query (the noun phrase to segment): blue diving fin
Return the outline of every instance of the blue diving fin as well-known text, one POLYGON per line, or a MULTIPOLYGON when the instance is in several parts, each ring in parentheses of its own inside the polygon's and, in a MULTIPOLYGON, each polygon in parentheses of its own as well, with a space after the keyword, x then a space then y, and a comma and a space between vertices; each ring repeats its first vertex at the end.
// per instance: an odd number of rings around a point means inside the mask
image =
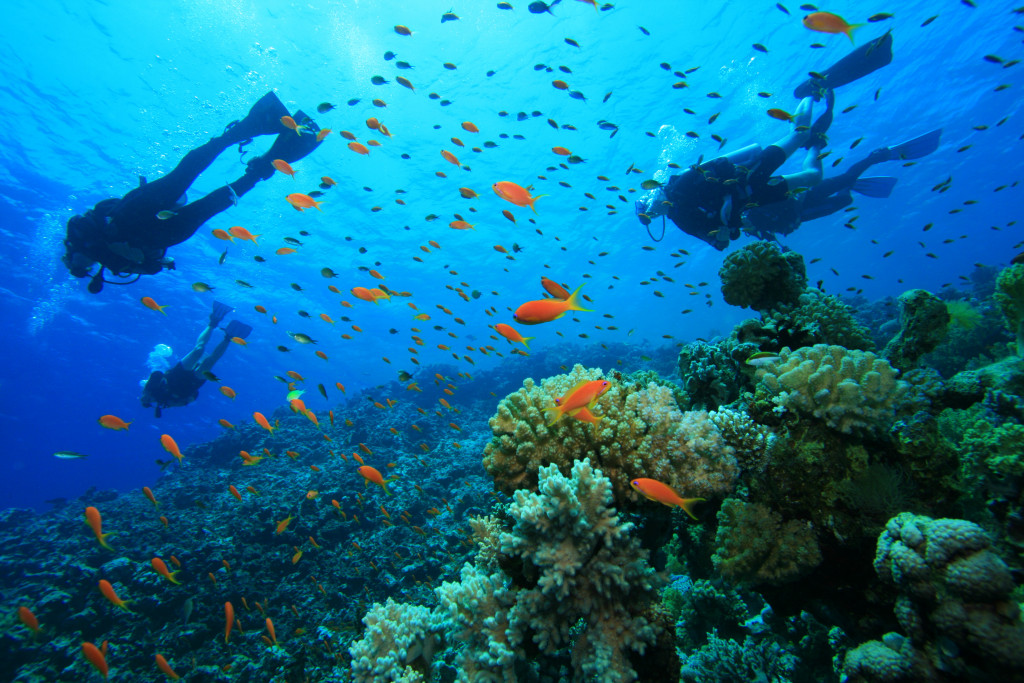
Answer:
POLYGON ((852 190, 864 196, 875 198, 888 198, 897 182, 897 177, 862 177, 857 179, 853 185, 852 190))
POLYGON ((215 300, 213 304, 210 316, 210 321, 212 326, 218 325, 223 319, 225 317, 234 310, 233 307, 215 300))
POLYGON ((942 129, 937 129, 900 144, 889 147, 891 160, 904 160, 917 159, 928 155, 936 151, 940 143, 942 129))
POLYGON ((231 320, 224 329, 225 336, 229 338, 237 337, 242 339, 246 339, 252 331, 252 327, 246 324, 236 320, 231 320))

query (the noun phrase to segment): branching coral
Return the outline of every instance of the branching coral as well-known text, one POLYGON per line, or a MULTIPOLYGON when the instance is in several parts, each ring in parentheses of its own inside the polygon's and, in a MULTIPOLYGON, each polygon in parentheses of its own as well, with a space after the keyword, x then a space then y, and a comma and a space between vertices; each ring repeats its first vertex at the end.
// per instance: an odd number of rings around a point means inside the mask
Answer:
POLYGON ((743 411, 724 408, 708 414, 708 420, 718 428, 726 442, 734 449, 737 460, 745 471, 763 472, 768 463, 775 448, 781 443, 774 432, 768 426, 759 424, 743 411))
POLYGON ((655 639, 655 629, 642 614, 653 603, 664 580, 649 567, 636 539, 629 537, 633 524, 620 521, 614 508, 611 482, 585 460, 573 464, 571 479, 560 474, 555 464, 541 469, 538 494, 518 490, 508 511, 515 520, 514 530, 501 535, 501 553, 520 560, 529 585, 520 589, 509 619, 511 627, 529 635, 545 653, 554 653, 572 644, 572 656, 578 680, 609 682, 631 681, 635 677, 626 653, 631 650, 642 654, 655 639), (583 629, 572 632, 579 622, 583 629))
POLYGON ((796 302, 806 286, 807 280, 803 257, 795 252, 783 252, 776 243, 765 241, 759 241, 747 245, 729 254, 725 259, 719 274, 721 278, 723 299, 729 304, 761 311, 796 302))
MULTIPOLYGON (((749 384, 750 380, 740 372, 739 363, 733 359, 722 343, 713 344, 702 341, 694 341, 683 346, 679 354, 678 363, 680 375, 685 393, 686 406, 692 408, 701 408, 710 410, 733 401, 738 397, 742 388, 749 384)), ((749 353, 758 350, 753 347, 749 353)))
POLYGON ((730 580, 755 584, 782 584, 797 579, 821 563, 821 555, 813 528, 808 521, 793 520, 783 523, 780 516, 762 504, 745 502, 733 498, 725 500, 718 514, 719 525, 715 540, 716 550, 712 560, 717 570, 730 580))
POLYGON ((893 420, 895 405, 908 389, 907 384, 896 378, 896 372, 889 363, 869 352, 851 351, 839 346, 816 345, 792 351, 783 349, 778 362, 759 370, 760 386, 773 396, 773 401, 779 408, 823 419, 829 427, 848 434, 856 429, 871 431, 886 429, 893 420))
POLYGON ((350 647, 352 675, 355 683, 371 683, 402 680, 411 681, 428 671, 434 652, 441 643, 439 619, 427 607, 398 603, 389 598, 385 604, 375 603, 363 618, 365 629, 364 636, 350 647))
POLYGON ((519 489, 536 488, 540 467, 554 463, 565 474, 575 461, 588 456, 612 482, 618 507, 634 505, 641 500, 628 484, 633 478, 642 477, 656 479, 673 487, 682 495, 710 498, 728 493, 738 472, 733 450, 722 438, 720 432, 703 411, 680 412, 670 388, 652 382, 646 386, 625 382, 613 382, 611 387, 597 402, 592 412, 603 417, 597 426, 568 417, 548 426, 543 415, 554 403, 554 398, 562 395, 580 382, 602 377, 602 371, 577 365, 570 374, 547 379, 538 386, 528 378, 523 387, 500 402, 497 413, 489 422, 494 436, 484 450, 484 465, 498 488, 510 494, 519 489))

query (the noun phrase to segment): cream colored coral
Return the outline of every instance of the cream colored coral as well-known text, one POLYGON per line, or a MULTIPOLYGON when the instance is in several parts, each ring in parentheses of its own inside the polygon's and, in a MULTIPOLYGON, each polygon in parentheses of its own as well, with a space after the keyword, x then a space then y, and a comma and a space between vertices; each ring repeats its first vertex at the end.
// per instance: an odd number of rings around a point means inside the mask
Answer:
POLYGON ((849 434, 855 429, 876 430, 887 428, 893 419, 895 405, 908 389, 908 384, 897 378, 897 372, 888 362, 872 353, 846 349, 840 346, 821 344, 792 351, 786 348, 781 351, 779 361, 758 370, 761 386, 771 394, 779 410, 788 410, 822 419, 830 427, 849 434))

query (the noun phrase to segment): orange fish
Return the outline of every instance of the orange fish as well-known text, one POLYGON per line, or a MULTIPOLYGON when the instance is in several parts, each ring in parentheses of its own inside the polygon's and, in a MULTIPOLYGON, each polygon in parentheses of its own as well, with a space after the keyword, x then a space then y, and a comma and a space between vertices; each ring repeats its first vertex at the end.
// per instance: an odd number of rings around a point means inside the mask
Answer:
POLYGON ((171 436, 165 434, 160 436, 160 441, 164 449, 177 459, 181 464, 183 457, 179 448, 175 441, 171 436))
POLYGON ((453 229, 460 230, 475 229, 474 225, 462 220, 457 220, 450 222, 449 227, 453 229))
POLYGON ((410 29, 403 25, 396 25, 394 28, 395 32, 400 35, 407 36, 413 35, 410 29))
POLYGON ((529 188, 524 188, 517 184, 509 181, 500 181, 493 184, 492 188, 498 196, 518 206, 528 206, 537 214, 534 204, 536 200, 547 195, 531 196, 529 192, 529 188))
POLYGON ((281 255, 286 255, 298 252, 296 249, 288 247, 281 247, 276 250, 274 254, 281 255))
POLYGON ((846 34, 852 43, 854 42, 853 35, 853 31, 864 24, 848 24, 844 19, 837 15, 829 12, 822 12, 818 11, 805 16, 802 22, 805 27, 813 31, 831 34, 836 34, 841 33, 846 34))
POLYGON ((582 283, 566 300, 552 299, 544 299, 529 301, 521 305, 515 312, 513 316, 516 321, 522 324, 536 324, 553 321, 563 316, 569 311, 580 311, 589 312, 593 309, 586 309, 581 306, 579 292, 583 285, 582 283))
POLYGON ((301 131, 309 129, 305 126, 301 126, 290 116, 284 116, 280 118, 281 122, 285 127, 295 131, 299 135, 301 135, 301 131))
POLYGON ((169 679, 176 680, 180 679, 180 676, 171 667, 166 659, 160 654, 155 654, 155 661, 160 671, 166 675, 169 679))
POLYGON ((552 152, 559 155, 566 156, 571 156, 572 152, 566 148, 558 146, 552 148, 552 152))
POLYGON ((373 298, 375 303, 381 299, 385 299, 390 300, 390 295, 382 289, 378 288, 372 288, 368 291, 373 298))
POLYGON ((413 91, 415 91, 413 84, 407 79, 401 76, 397 76, 395 79, 397 83, 413 91))
POLYGON ((149 486, 144 486, 142 490, 145 496, 153 503, 156 508, 159 508, 159 504, 156 499, 152 491, 149 486))
POLYGON ((669 486, 656 480, 644 478, 639 478, 630 482, 631 487, 647 499, 683 509, 692 519, 697 519, 692 510, 697 502, 706 500, 702 498, 691 498, 683 499, 669 486))
POLYGON ((321 176, 321 182, 329 186, 335 186, 338 184, 333 179, 327 176, 323 176, 322 178, 321 176))
POLYGON ((461 124, 462 128, 469 132, 476 133, 480 132, 477 126, 471 122, 466 121, 461 124))
POLYGON ((563 396, 555 399, 555 407, 547 412, 548 426, 554 425, 564 414, 572 415, 584 407, 589 409, 611 386, 607 380, 590 380, 581 382, 563 396))
POLYGON ((376 300, 370 292, 369 288, 361 287, 355 287, 350 290, 353 296, 361 300, 369 302, 376 302, 376 300))
POLYGON ((358 468, 359 474, 365 478, 365 487, 370 483, 374 483, 380 486, 385 490, 386 494, 390 496, 391 494, 387 487, 390 480, 385 480, 380 472, 375 467, 364 465, 358 468))
POLYGON ((450 163, 457 166, 461 166, 461 164, 457 157, 451 153, 445 150, 441 150, 441 156, 450 163))
POLYGON ((767 110, 767 114, 771 117, 780 120, 793 122, 793 116, 787 112, 781 109, 776 108, 772 108, 767 110))
POLYGON ((233 604, 229 601, 225 603, 225 617, 226 621, 225 632, 225 643, 228 643, 235 619, 233 604))
POLYGON ((223 395, 233 400, 236 398, 236 393, 231 387, 227 386, 222 386, 218 389, 223 395))
POLYGON ((235 429, 234 425, 225 419, 218 419, 218 423, 223 427, 229 429, 235 429))
POLYGON ((376 279, 383 280, 387 279, 376 270, 375 269, 371 269, 368 271, 369 275, 370 275, 376 279))
POLYGON ((81 646, 83 654, 88 661, 92 664, 105 680, 108 678, 109 668, 104 655, 93 643, 87 642, 83 642, 81 646))
POLYGON ((275 535, 279 535, 285 531, 289 525, 292 520, 294 519, 292 515, 289 515, 287 518, 277 523, 275 535))
POLYGON ((559 80, 552 81, 552 85, 557 89, 564 90, 568 90, 569 86, 565 81, 559 80))
POLYGON ((509 220, 514 223, 516 223, 516 220, 514 216, 509 210, 505 209, 506 210, 502 210, 502 214, 509 220))
POLYGON ((320 142, 328 135, 332 132, 333 129, 325 128, 317 132, 316 138, 316 142, 320 142))
POLYGON ((110 582, 104 579, 99 581, 99 587, 102 594, 113 604, 117 607, 125 611, 132 612, 127 606, 127 602, 118 596, 110 582))
POLYGON ((127 423, 116 416, 112 415, 103 415, 98 420, 99 424, 104 427, 113 430, 128 430, 131 421, 127 423))
POLYGON ((242 498, 240 493, 234 485, 229 485, 229 491, 237 500, 241 502, 242 498))
POLYGON ((102 547, 109 550, 113 550, 106 541, 107 537, 114 534, 110 533, 102 534, 102 518, 98 509, 94 507, 90 506, 85 508, 85 517, 88 524, 102 547))
POLYGON ((164 310, 167 306, 160 306, 153 298, 149 297, 142 297, 140 300, 143 305, 152 310, 160 312, 165 315, 164 310))
POLYGON ((515 343, 518 342, 522 343, 528 348, 527 341, 534 339, 534 337, 522 337, 520 333, 508 324, 502 323, 498 323, 493 327, 496 331, 511 342, 515 343))
POLYGON ((547 292, 557 299, 566 300, 571 296, 569 292, 566 289, 556 282, 542 275, 541 281, 541 285, 547 292))
POLYGON ((459 190, 461 197, 469 199, 476 198, 480 195, 476 192, 470 188, 465 187, 461 187, 459 190))
POLYGON ((318 202, 308 195, 300 193, 293 193, 286 196, 286 200, 298 211, 301 212, 305 209, 314 208, 322 212, 320 205, 324 202, 318 202))
MULTIPOLYGON (((276 645, 277 641, 275 632, 273 624, 269 616, 266 619, 266 626, 271 642, 276 645)), ((298 560, 293 559, 293 564, 298 560)), ((301 551, 297 554, 301 557, 301 551)))
POLYGON ((248 230, 241 226, 234 226, 229 229, 229 233, 238 239, 252 241, 253 243, 259 245, 256 239, 262 235, 257 234, 251 234, 248 230))
POLYGON ((280 159, 276 159, 272 161, 272 166, 277 170, 287 175, 289 175, 295 179, 295 172, 291 165, 284 160, 280 159))
POLYGON ((258 412, 254 412, 253 416, 256 422, 263 428, 268 431, 272 433, 274 432, 274 427, 270 425, 266 417, 262 413, 258 412))
POLYGON ((17 613, 20 621, 33 632, 34 637, 40 632, 40 625, 37 618, 30 609, 24 606, 19 606, 17 613))
POLYGON ((364 155, 369 155, 369 149, 364 145, 358 142, 353 141, 348 143, 348 148, 353 151, 359 154, 364 155))
POLYGON ((212 234, 217 238, 226 241, 234 242, 234 237, 226 231, 222 229, 213 229, 212 234))
POLYGON ((174 577, 179 573, 178 571, 170 572, 163 560, 158 557, 153 557, 151 560, 151 565, 156 572, 175 585, 180 585, 180 582, 174 577))

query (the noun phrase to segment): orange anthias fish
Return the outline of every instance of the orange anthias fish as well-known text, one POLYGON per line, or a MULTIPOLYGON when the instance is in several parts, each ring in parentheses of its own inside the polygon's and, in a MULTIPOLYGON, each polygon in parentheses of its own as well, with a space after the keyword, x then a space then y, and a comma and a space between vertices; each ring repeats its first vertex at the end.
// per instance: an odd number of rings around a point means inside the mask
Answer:
POLYGON ((555 399, 555 407, 547 412, 548 426, 554 425, 563 415, 572 415, 584 408, 589 409, 611 386, 607 380, 590 380, 581 382, 563 396, 555 399))
POLYGON ((530 195, 529 188, 525 188, 515 183, 508 181, 500 181, 492 184, 492 189, 498 196, 518 206, 528 206, 537 214, 534 204, 536 200, 547 195, 541 195, 534 197, 530 195))
POLYGON ((693 519, 697 519, 692 510, 696 503, 705 500, 704 498, 693 498, 683 499, 669 486, 656 480, 644 478, 640 478, 631 481, 631 487, 649 500, 659 502, 669 506, 675 506, 681 508, 693 519))
POLYGON ((364 465, 358 468, 359 474, 364 477, 366 487, 370 483, 376 484, 382 487, 390 497, 391 494, 387 486, 390 480, 385 480, 380 472, 375 467, 364 465))
POLYGON ((324 128, 317 132, 316 139, 317 142, 321 142, 328 135, 332 132, 332 129, 324 128))
POLYGON ((174 439, 169 435, 165 434, 160 436, 160 441, 164 449, 177 459, 181 464, 183 457, 179 448, 174 439))
POLYGON ((19 606, 17 613, 20 621, 33 632, 34 636, 39 634, 40 630, 40 625, 38 620, 32 611, 28 608, 24 606, 19 606))
POLYGON ((170 572, 163 560, 158 557, 153 557, 151 560, 151 565, 155 571, 173 584, 180 585, 180 582, 174 577, 179 573, 178 571, 170 572))
POLYGON ((85 508, 85 517, 88 524, 102 547, 108 550, 113 550, 106 541, 107 537, 114 534, 110 533, 102 534, 102 518, 98 509, 94 507, 90 506, 85 508))
POLYGON ((98 420, 99 424, 104 427, 113 430, 128 430, 131 422, 126 423, 118 417, 113 415, 103 415, 98 420))
POLYGON ((275 535, 279 535, 285 531, 291 522, 294 518, 291 514, 287 518, 277 523, 276 528, 275 535))
POLYGON ((442 157, 447 161, 452 164, 461 167, 461 164, 457 157, 451 153, 443 149, 441 152, 442 157))
POLYGON ((462 230, 475 229, 474 224, 471 224, 466 221, 462 220, 457 220, 450 222, 449 227, 453 229, 462 230))
POLYGON ((528 348, 527 341, 534 339, 534 337, 524 337, 510 325, 503 323, 498 323, 493 327, 496 331, 511 342, 515 343, 517 342, 522 343, 528 348))
POLYGON ((212 234, 217 238, 226 241, 234 242, 234 237, 226 231, 222 229, 213 229, 212 234))
POLYGON ((280 159, 276 159, 272 161, 272 166, 279 171, 295 179, 295 172, 292 166, 284 160, 280 159))
POLYGON ((132 612, 127 606, 127 602, 118 596, 110 582, 104 579, 99 581, 99 588, 104 597, 108 599, 115 606, 125 611, 132 612))
POLYGON ((179 680, 180 676, 173 670, 167 660, 160 654, 155 654, 155 661, 159 669, 163 673, 169 678, 173 680, 179 680))
POLYGON ((144 486, 142 490, 145 496, 153 503, 156 508, 159 508, 159 504, 156 499, 152 491, 149 486, 144 486))
POLYGON ((564 300, 568 299, 571 295, 566 289, 556 282, 542 275, 541 284, 544 289, 555 298, 564 300))
POLYGON ((234 609, 232 603, 229 601, 225 603, 225 617, 226 621, 225 632, 225 643, 228 643, 234 622, 234 609))
POLYGON ((274 432, 274 428, 263 414, 259 412, 254 412, 253 415, 255 421, 263 428, 268 431, 272 433, 274 432))
POLYGON ((804 17, 803 24, 806 28, 818 32, 833 34, 837 34, 841 33, 846 34, 853 44, 854 41, 852 33, 856 29, 864 25, 862 24, 849 24, 841 17, 835 14, 828 12, 814 12, 804 17))
POLYGON ((462 128, 468 132, 476 133, 480 132, 479 131, 478 127, 473 123, 469 121, 466 121, 461 124, 462 128))
POLYGON ((295 131, 299 136, 303 130, 308 130, 307 126, 302 126, 297 123, 291 116, 284 116, 280 118, 281 122, 285 127, 295 131))
POLYGON ((772 108, 767 110, 767 114, 771 117, 780 120, 792 122, 793 120, 793 115, 781 109, 776 108, 772 108))
POLYGON ((143 305, 150 309, 155 311, 160 312, 165 315, 164 309, 167 307, 166 305, 162 306, 157 303, 153 298, 149 297, 142 297, 140 300, 143 305))
POLYGON ((233 400, 236 398, 236 392, 231 387, 227 386, 222 386, 218 389, 223 395, 233 400))
POLYGON ((109 667, 102 652, 93 643, 87 642, 83 642, 81 646, 83 654, 88 661, 92 664, 105 680, 108 679, 109 667))
POLYGON ((564 316, 569 310, 589 312, 593 309, 587 309, 581 306, 579 292, 583 285, 581 284, 566 300, 552 299, 543 299, 526 302, 519 307, 513 315, 514 319, 521 324, 537 324, 552 321, 564 316))
POLYGON ((252 241, 254 244, 259 245, 256 239, 262 235, 250 233, 248 230, 241 226, 232 226, 229 230, 230 235, 242 240, 252 241))
POLYGON ((353 151, 359 154, 364 155, 369 155, 369 149, 364 145, 358 142, 354 141, 347 144, 348 148, 353 151))
POLYGON ((319 211, 322 211, 319 206, 324 202, 318 202, 308 195, 300 193, 293 193, 286 196, 286 199, 296 210, 301 212, 306 209, 315 208, 319 211))

